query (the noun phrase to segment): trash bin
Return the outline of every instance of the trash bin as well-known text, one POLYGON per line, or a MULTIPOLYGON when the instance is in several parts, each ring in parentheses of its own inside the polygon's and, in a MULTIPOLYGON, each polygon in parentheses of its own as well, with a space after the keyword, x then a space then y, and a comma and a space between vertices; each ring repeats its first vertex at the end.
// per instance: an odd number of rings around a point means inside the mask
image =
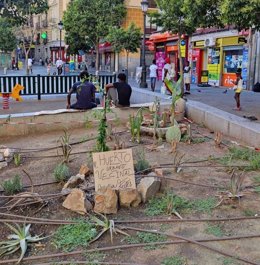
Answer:
POLYGON ((208 84, 209 76, 209 71, 207 70, 202 70, 201 73, 201 84, 208 84))

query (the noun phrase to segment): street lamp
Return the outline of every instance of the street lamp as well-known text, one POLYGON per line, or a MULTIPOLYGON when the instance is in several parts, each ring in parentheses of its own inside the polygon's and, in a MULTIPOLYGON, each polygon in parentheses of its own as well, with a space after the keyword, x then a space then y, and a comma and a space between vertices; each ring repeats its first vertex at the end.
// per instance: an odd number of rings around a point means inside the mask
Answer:
POLYGON ((147 88, 148 86, 146 80, 146 68, 145 51, 145 46, 146 36, 145 32, 146 26, 146 16, 148 8, 148 1, 146 0, 142 0, 141 2, 141 6, 143 14, 144 20, 143 24, 144 30, 143 38, 142 49, 142 73, 140 87, 143 88, 147 88))
POLYGON ((61 61, 61 48, 62 34, 63 24, 61 20, 58 24, 58 27, 60 31, 60 40, 59 55, 61 61))

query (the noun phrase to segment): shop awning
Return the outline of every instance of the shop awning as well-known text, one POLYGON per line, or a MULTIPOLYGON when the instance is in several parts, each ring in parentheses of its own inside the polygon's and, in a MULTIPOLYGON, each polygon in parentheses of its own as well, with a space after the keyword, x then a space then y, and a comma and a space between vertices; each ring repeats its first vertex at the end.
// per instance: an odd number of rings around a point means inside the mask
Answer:
POLYGON ((155 43, 163 42, 171 40, 175 40, 179 37, 175 34, 172 34, 168 32, 163 32, 165 33, 155 33, 150 36, 149 40, 155 43))
POLYGON ((102 42, 104 43, 100 43, 99 46, 99 51, 102 52, 111 52, 112 51, 112 47, 110 42, 102 42))

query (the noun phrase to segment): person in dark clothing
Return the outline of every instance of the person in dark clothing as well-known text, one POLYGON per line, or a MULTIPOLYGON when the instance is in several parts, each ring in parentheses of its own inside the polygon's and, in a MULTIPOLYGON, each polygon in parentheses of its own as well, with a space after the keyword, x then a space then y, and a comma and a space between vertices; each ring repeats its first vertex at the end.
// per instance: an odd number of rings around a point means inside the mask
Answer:
POLYGON ((117 82, 109 84, 106 85, 107 98, 112 101, 115 106, 120 107, 129 107, 130 105, 130 98, 132 93, 132 89, 130 85, 126 82, 126 76, 124 73, 120 73, 118 76, 119 82, 117 82))
POLYGON ((70 90, 67 97, 67 109, 91 109, 97 107, 96 103, 95 102, 95 86, 90 82, 89 81, 89 75, 87 71, 82 71, 79 76, 80 77, 80 81, 73 84, 73 86, 70 90), (76 97, 77 101, 76 103, 71 105, 71 95, 72 93, 76 93, 76 97))

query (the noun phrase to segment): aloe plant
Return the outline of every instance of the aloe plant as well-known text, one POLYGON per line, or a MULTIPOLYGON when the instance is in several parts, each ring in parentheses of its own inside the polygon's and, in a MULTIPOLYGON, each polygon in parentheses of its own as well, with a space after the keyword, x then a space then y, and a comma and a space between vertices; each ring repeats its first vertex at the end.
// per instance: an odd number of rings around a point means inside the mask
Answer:
POLYGON ((21 227, 17 224, 16 223, 16 227, 12 226, 11 225, 6 223, 10 230, 16 234, 12 234, 7 237, 10 240, 6 241, 0 242, 0 257, 4 256, 5 255, 9 255, 21 250, 21 254, 17 264, 20 264, 27 250, 28 245, 40 241, 45 238, 42 238, 38 236, 32 236, 29 232, 31 225, 32 224, 25 225, 21 227))
POLYGON ((101 232, 91 241, 89 242, 92 243, 99 239, 102 235, 108 231, 110 232, 111 242, 112 244, 113 242, 113 236, 114 232, 115 234, 119 233, 124 235, 126 236, 130 236, 127 233, 115 227, 114 221, 112 220, 110 220, 105 216, 101 214, 98 214, 103 218, 101 219, 100 219, 95 216, 90 217, 95 224, 95 225, 102 228, 101 232))
POLYGON ((135 116, 134 115, 130 115, 129 117, 130 129, 131 133, 132 141, 137 141, 137 143, 140 143, 141 139, 141 125, 143 121, 143 117, 142 110, 144 109, 140 108, 135 116))

